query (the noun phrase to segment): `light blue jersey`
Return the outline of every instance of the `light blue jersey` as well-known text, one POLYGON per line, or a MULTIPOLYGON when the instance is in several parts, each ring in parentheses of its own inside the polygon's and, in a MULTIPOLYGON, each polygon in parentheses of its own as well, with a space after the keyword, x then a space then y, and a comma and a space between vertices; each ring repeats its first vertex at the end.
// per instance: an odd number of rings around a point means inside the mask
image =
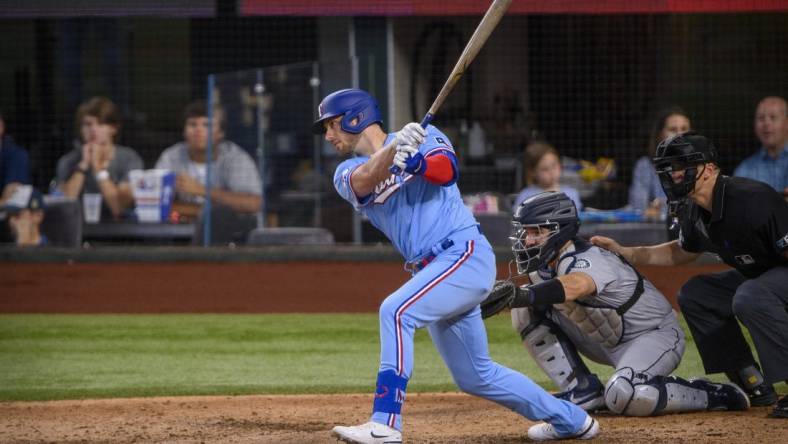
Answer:
MULTIPOLYGON (((388 179, 377 186, 372 194, 360 197, 355 194, 350 183, 350 178, 354 170, 369 160, 365 155, 346 160, 337 167, 334 177, 334 183, 339 194, 367 217, 373 225, 384 233, 407 261, 411 261, 429 252, 431 248, 454 233, 478 224, 470 211, 464 205, 458 188, 455 183, 447 186, 438 186, 429 182, 422 177, 405 173, 401 176, 393 174, 388 179)), ((428 125, 426 141, 418 148, 425 157, 444 151, 455 153, 449 139, 434 126, 428 125)), ((392 133, 388 135, 384 145, 389 143, 396 135, 392 133)))
MULTIPOLYGON (((492 288, 496 272, 494 251, 479 230, 476 220, 463 203, 457 186, 452 181, 444 187, 431 183, 422 176, 408 174, 391 176, 379 184, 369 196, 356 196, 351 183, 352 172, 367 161, 369 157, 357 157, 341 163, 334 174, 334 183, 337 191, 386 235, 409 262, 419 259, 419 268, 410 269, 414 276, 383 301, 379 310, 381 356, 371 421, 402 430, 402 407, 413 366, 413 339, 416 328, 426 328, 458 386, 464 391, 501 404, 532 420, 547 420, 563 435, 574 433, 584 424, 586 413, 573 404, 552 396, 526 377, 494 362, 489 356, 486 333, 479 306, 492 288)), ((434 127, 428 125, 426 141, 418 148, 425 158, 444 151, 454 160, 453 149, 447 137, 434 127)), ((395 135, 390 134, 384 143, 389 143, 395 135)))

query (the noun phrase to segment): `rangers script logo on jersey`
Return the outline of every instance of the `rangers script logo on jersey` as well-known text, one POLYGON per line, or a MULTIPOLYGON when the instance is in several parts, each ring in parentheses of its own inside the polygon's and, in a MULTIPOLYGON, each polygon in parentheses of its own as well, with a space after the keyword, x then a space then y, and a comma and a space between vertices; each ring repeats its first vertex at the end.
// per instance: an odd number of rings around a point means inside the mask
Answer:
POLYGON ((384 204, 389 197, 397 191, 398 191, 403 184, 413 178, 413 176, 408 174, 404 175, 401 182, 397 182, 397 176, 393 174, 389 178, 379 183, 375 188, 374 193, 376 196, 372 203, 379 204, 384 204))

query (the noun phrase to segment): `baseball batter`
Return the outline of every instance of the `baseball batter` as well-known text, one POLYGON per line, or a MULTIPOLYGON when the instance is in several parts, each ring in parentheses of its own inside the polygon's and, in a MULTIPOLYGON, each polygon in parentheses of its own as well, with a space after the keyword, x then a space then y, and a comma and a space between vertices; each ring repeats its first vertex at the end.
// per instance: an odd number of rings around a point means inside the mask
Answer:
POLYGON ((521 336, 524 346, 561 391, 556 397, 573 402, 589 411, 606 407, 616 414, 639 416, 698 410, 743 410, 749 407, 748 396, 735 384, 715 384, 702 380, 687 381, 669 374, 679 365, 685 346, 685 338, 671 305, 658 290, 622 257, 576 237, 580 224, 575 204, 564 193, 546 192, 528 199, 518 207, 514 216, 513 250, 519 273, 527 274, 529 284, 519 287, 504 280, 481 306, 485 317, 509 305, 514 328, 521 336), (596 376, 591 373, 578 354, 578 350, 593 361, 615 367, 615 372, 604 387, 596 376))
POLYGON ((553 397, 525 376, 493 362, 488 353, 486 333, 479 306, 491 289, 496 273, 493 252, 474 218, 464 205, 457 187, 458 165, 450 140, 435 127, 410 123, 397 133, 387 134, 381 129, 382 121, 376 101, 366 92, 356 89, 345 89, 330 94, 321 102, 315 130, 325 132, 325 138, 341 154, 358 154, 338 165, 333 178, 338 193, 380 229, 406 259, 406 270, 412 273, 412 278, 383 301, 379 309, 381 356, 370 421, 358 426, 336 426, 331 433, 346 442, 369 443, 398 443, 402 441, 402 409, 413 366, 413 336, 416 328, 426 327, 438 351, 448 367, 456 384, 464 391, 499 403, 530 419, 546 421, 530 428, 528 433, 533 439, 590 438, 598 433, 599 423, 574 404, 553 397), (389 169, 397 165, 405 174, 393 175, 389 169))

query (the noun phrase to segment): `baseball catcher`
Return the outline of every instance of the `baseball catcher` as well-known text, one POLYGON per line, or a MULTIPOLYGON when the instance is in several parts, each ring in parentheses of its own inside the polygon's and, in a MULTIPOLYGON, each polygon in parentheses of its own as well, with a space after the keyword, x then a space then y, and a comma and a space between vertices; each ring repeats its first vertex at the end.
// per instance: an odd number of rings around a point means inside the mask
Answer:
POLYGON ((590 244, 577 236, 580 223, 574 203, 564 193, 546 192, 526 200, 517 209, 513 219, 512 247, 518 272, 515 281, 499 281, 482 305, 483 317, 489 317, 506 308, 511 308, 512 323, 528 352, 560 390, 556 397, 572 402, 587 410, 607 408, 618 415, 647 416, 673 412, 708 410, 746 410, 749 406, 748 396, 735 384, 683 379, 669 374, 678 366, 685 347, 685 339, 676 314, 664 296, 621 256, 590 244), (604 386, 582 361, 580 353, 593 361, 615 367, 615 372, 604 386))

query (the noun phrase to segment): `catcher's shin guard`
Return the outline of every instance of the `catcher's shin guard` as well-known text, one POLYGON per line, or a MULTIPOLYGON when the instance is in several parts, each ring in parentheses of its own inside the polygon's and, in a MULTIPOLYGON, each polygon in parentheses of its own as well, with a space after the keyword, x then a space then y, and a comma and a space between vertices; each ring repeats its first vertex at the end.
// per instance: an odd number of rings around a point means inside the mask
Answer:
POLYGON ((634 372, 632 368, 624 368, 616 371, 606 385, 605 396, 607 407, 614 413, 632 416, 649 416, 667 413, 709 410, 746 410, 750 405, 745 393, 733 384, 716 384, 701 380, 688 381, 674 376, 656 376, 646 380, 646 375, 634 372))
POLYGON ((512 321, 514 329, 520 333, 524 346, 540 367, 556 385, 562 393, 577 388, 585 388, 591 386, 593 376, 580 357, 574 345, 564 332, 541 311, 533 308, 514 308, 512 312, 512 321))
POLYGON ((623 368, 617 370, 606 385, 605 396, 607 407, 614 413, 630 416, 650 416, 664 413, 706 410, 708 403, 708 396, 705 390, 696 387, 683 379, 670 376, 656 376, 647 380, 647 375, 635 372, 632 368, 623 368))

